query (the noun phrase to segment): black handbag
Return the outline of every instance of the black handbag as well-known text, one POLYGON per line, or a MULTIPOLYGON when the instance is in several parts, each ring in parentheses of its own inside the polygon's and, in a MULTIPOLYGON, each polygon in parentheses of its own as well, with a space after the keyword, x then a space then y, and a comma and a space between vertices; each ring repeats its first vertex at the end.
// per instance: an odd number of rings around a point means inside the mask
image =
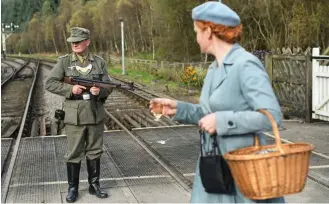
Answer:
POLYGON ((203 130, 199 130, 200 136, 200 143, 201 153, 199 167, 201 180, 206 192, 210 193, 225 194, 233 194, 234 190, 234 183, 233 178, 227 163, 221 154, 219 146, 217 142, 217 135, 211 136, 213 140, 212 151, 204 155, 203 152, 203 146, 205 139, 205 134, 203 130))

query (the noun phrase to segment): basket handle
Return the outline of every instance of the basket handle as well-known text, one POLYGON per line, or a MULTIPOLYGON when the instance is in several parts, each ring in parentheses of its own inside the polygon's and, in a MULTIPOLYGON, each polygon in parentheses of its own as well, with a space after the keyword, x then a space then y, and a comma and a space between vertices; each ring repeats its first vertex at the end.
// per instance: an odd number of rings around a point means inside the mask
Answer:
MULTIPOLYGON (((272 129, 275 137, 276 147, 283 155, 284 152, 283 147, 280 136, 277 124, 275 120, 269 111, 268 111, 264 109, 260 109, 259 112, 265 114, 268 118, 272 126, 272 129)), ((259 139, 257 135, 254 136, 255 140, 255 146, 260 146, 260 144, 259 139)))

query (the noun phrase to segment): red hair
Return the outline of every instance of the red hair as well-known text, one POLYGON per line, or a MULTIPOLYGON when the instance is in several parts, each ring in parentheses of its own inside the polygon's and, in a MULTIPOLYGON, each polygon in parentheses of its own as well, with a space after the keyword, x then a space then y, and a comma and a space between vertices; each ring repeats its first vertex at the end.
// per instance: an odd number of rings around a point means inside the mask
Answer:
POLYGON ((236 42, 240 40, 242 32, 242 24, 240 24, 234 27, 231 27, 223 25, 218 25, 211 22, 196 20, 198 21, 195 21, 198 27, 202 30, 204 30, 210 27, 213 34, 217 36, 220 39, 228 43, 234 44, 236 42))

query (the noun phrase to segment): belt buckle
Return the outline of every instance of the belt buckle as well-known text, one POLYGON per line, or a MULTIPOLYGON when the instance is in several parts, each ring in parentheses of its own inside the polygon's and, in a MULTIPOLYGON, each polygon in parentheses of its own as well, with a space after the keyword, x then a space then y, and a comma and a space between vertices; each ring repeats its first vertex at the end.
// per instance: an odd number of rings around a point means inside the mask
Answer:
POLYGON ((89 93, 85 93, 82 95, 83 99, 84 100, 90 100, 90 94, 89 93))

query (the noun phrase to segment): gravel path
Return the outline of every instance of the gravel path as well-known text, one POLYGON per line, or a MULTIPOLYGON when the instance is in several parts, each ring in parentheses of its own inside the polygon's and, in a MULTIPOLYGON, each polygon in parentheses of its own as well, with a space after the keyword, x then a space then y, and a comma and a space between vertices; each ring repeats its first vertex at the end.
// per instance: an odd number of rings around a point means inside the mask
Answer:
MULTIPOLYGON (((64 97, 60 96, 56 94, 51 93, 44 89, 43 88, 44 94, 44 103, 42 104, 43 106, 44 114, 46 122, 47 123, 53 120, 54 118, 54 114, 56 109, 60 109, 62 108, 62 104, 64 101, 64 97)), ((45 84, 48 74, 49 76, 50 70, 44 67, 42 67, 42 74, 43 84, 45 84)))

